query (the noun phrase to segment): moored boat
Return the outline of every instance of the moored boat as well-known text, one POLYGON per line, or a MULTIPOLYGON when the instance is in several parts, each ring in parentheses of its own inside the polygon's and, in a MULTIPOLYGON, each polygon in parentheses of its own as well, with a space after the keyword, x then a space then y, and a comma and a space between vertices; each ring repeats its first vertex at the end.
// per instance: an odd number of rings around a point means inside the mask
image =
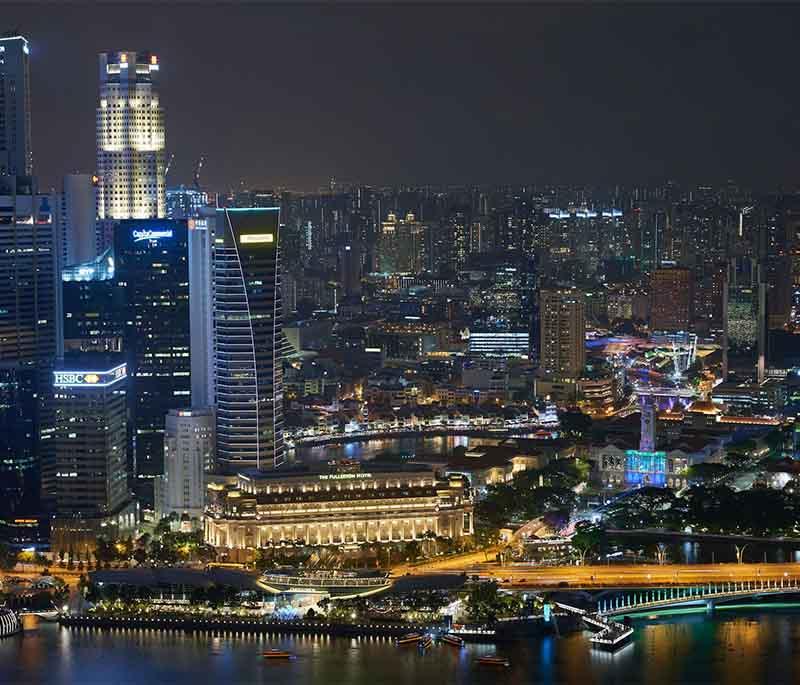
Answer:
POLYGON ((422 633, 416 632, 412 632, 404 635, 397 639, 397 645, 411 644, 419 642, 423 637, 422 633))
POLYGON ((433 641, 430 635, 424 635, 419 642, 419 646, 422 651, 428 648, 432 645, 433 641))
POLYGON ((481 665, 486 665, 495 666, 506 667, 510 666, 510 662, 507 658, 498 656, 482 656, 477 659, 477 663, 481 665))
POLYGON ((262 652, 262 657, 266 659, 291 659, 295 657, 292 654, 284 650, 272 649, 262 652))
POLYGON ((442 642, 450 645, 456 647, 460 648, 464 646, 464 640, 457 636, 449 634, 445 634, 440 637, 442 642))

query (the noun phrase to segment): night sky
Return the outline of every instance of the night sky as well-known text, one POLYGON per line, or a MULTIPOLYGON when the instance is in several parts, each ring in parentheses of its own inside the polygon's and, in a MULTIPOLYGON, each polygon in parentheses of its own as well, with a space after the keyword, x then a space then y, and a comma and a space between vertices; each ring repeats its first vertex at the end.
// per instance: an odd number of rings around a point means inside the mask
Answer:
POLYGON ((166 107, 167 149, 177 155, 168 184, 189 183, 196 156, 206 153, 203 184, 219 189, 239 184, 313 190, 333 176, 339 181, 377 184, 559 182, 608 184, 657 182, 668 178, 713 183, 730 178, 762 187, 800 182, 800 85, 797 41, 800 7, 710 6, 458 5, 315 5, 147 4, 88 6, 32 4, 2 7, 2 22, 7 29, 19 29, 32 43, 33 144, 36 172, 46 186, 54 184, 65 171, 94 171, 94 112, 97 94, 97 52, 107 49, 151 49, 160 55, 162 100, 166 107))

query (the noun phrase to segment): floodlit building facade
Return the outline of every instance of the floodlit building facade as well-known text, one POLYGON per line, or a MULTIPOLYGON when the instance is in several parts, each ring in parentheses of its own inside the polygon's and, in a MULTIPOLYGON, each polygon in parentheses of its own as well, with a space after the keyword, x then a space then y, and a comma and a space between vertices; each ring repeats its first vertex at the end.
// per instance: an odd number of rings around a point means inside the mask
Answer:
POLYGON ((336 545, 370 542, 385 543, 423 539, 427 532, 457 540, 473 533, 473 506, 467 479, 459 475, 440 478, 434 470, 424 465, 411 464, 404 467, 358 468, 347 466, 327 471, 316 471, 302 468, 277 470, 272 472, 254 471, 240 473, 235 485, 209 484, 205 540, 215 546, 239 549, 263 547, 271 544, 336 545))
POLYGON ((98 216, 102 220, 164 218, 166 215, 165 156, 164 112, 156 85, 160 66, 157 55, 149 52, 119 51, 99 53, 99 101, 96 113, 97 171, 98 177, 98 216))

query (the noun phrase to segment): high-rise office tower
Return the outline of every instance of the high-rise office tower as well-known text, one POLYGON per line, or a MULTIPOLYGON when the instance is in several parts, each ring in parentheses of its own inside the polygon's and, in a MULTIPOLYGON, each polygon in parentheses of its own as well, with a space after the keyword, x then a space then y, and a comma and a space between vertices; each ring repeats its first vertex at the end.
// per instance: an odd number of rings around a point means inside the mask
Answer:
POLYGON ((91 261, 97 256, 96 219, 96 189, 93 175, 88 174, 69 174, 64 177, 62 192, 55 195, 56 216, 61 247, 62 266, 70 266, 91 261))
POLYGON ((728 345, 736 352, 755 349, 758 337, 759 299, 758 266, 752 258, 735 258, 728 263, 727 296, 725 319, 725 328, 728 345))
POLYGON ((174 513, 199 519, 203 513, 205 489, 205 472, 213 468, 215 443, 214 435, 215 429, 213 409, 172 410, 167 414, 165 428, 164 463, 164 475, 156 479, 156 511, 163 517, 174 513))
POLYGON ((52 365, 59 347, 57 250, 49 196, 37 194, 30 177, 0 176, 0 317, 0 510, 15 510, 26 496, 32 501, 37 500, 38 486, 39 433, 45 427, 42 421, 43 399, 47 393, 52 365))
POLYGON ((568 382, 576 380, 583 372, 585 364, 585 306, 583 293, 576 288, 555 288, 541 291, 539 316, 540 320, 540 342, 539 346, 540 370, 543 376, 549 379, 568 382))
POLYGON ((29 72, 29 43, 23 36, 0 37, 0 174, 28 176, 33 173, 33 162, 31 141, 30 85, 29 72))
POLYGON ((191 407, 196 408, 214 407, 214 370, 213 287, 213 251, 216 220, 216 210, 209 208, 202 208, 200 217, 188 220, 189 284, 191 359, 191 407))
POLYGON ((98 217, 103 220, 162 218, 166 216, 165 157, 164 113, 157 88, 159 64, 157 56, 149 52, 120 51, 101 53, 99 57, 99 104, 96 111, 96 129, 98 188, 98 217))
POLYGON ((260 208, 256 209, 220 209, 217 213, 215 244, 214 281, 216 409, 217 417, 217 463, 223 469, 234 469, 240 466, 255 466, 262 469, 280 465, 284 460, 282 365, 281 360, 283 349, 279 246, 279 208, 260 208))
POLYGON ((166 190, 166 217, 172 219, 187 219, 200 217, 202 209, 208 206, 208 195, 205 191, 195 188, 188 188, 183 185, 178 188, 171 188, 166 190))
POLYGON ((110 533, 114 528, 131 529, 135 523, 136 516, 128 485, 127 460, 127 406, 126 397, 128 378, 125 364, 113 359, 89 355, 62 363, 53 374, 54 460, 51 468, 47 469, 43 486, 46 491, 51 490, 54 503, 53 544, 56 551, 70 548, 76 552, 93 546, 92 541, 104 530, 110 533))
POLYGON ((650 326, 651 330, 666 331, 675 331, 688 330, 691 318, 692 288, 692 273, 689 269, 678 267, 671 268, 660 268, 653 271, 650 281, 651 287, 651 309, 650 326))
POLYGON ((137 480, 136 493, 148 500, 150 495, 146 482, 163 473, 163 442, 164 418, 170 409, 188 408, 190 404, 190 333, 188 233, 187 221, 151 220, 119 221, 115 234, 115 280, 123 301, 124 320, 123 349, 132 379, 129 405, 131 413, 134 472, 137 480))

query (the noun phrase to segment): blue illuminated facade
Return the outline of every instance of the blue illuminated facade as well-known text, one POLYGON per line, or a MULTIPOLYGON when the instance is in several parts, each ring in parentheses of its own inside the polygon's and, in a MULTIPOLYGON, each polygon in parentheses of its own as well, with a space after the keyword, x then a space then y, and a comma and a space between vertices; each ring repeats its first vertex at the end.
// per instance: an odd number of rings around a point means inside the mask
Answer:
POLYGON ((627 450, 625 460, 625 482, 630 485, 639 485, 662 486, 666 485, 667 463, 666 452, 657 451, 627 450))

